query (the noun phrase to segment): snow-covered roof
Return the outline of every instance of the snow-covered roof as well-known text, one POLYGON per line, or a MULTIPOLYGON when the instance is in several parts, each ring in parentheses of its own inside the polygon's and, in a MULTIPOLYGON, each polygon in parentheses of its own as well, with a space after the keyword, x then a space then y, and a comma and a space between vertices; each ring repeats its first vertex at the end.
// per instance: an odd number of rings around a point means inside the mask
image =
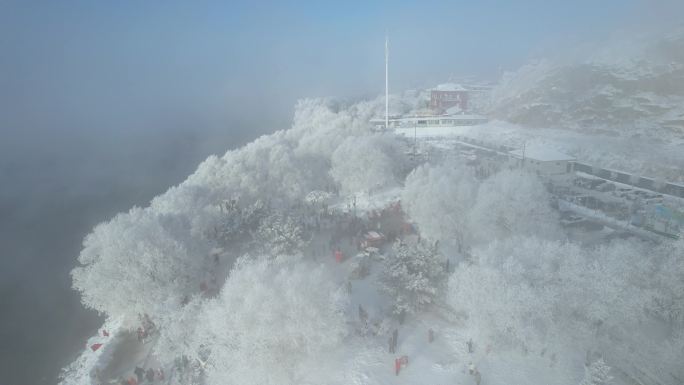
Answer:
POLYGON ((449 115, 453 115, 460 114, 463 110, 463 109, 460 104, 458 104, 454 106, 447 109, 446 109, 445 113, 449 115))
POLYGON ((467 89, 462 86, 462 85, 454 83, 442 83, 444 84, 440 84, 430 90, 437 91, 467 91, 467 89))
MULTIPOLYGON (((371 118, 369 121, 369 122, 374 123, 384 123, 385 121, 385 117, 383 116, 384 117, 379 117, 371 118)), ((393 121, 401 118, 401 115, 390 115, 389 118, 390 121, 393 121)))
POLYGON ((376 241, 381 240, 383 239, 383 235, 377 232, 373 231, 369 231, 365 236, 366 239, 370 241, 376 241))
POLYGON ((481 120, 485 121, 488 120, 487 117, 481 115, 471 114, 463 114, 459 113, 457 114, 447 114, 446 118, 459 120, 457 119, 468 120, 481 120))
POLYGON ((394 119, 390 119, 390 121, 414 121, 423 120, 440 119, 463 120, 487 120, 487 118, 481 115, 467 114, 454 114, 450 115, 438 115, 416 116, 408 116, 400 118, 394 119))
MULTIPOLYGON (((532 159, 540 161, 568 161, 575 160, 575 158, 571 156, 546 146, 526 146, 524 153, 524 157, 527 159, 532 159)), ((523 158, 523 149, 517 149, 519 150, 510 151, 509 154, 517 158, 523 158)))

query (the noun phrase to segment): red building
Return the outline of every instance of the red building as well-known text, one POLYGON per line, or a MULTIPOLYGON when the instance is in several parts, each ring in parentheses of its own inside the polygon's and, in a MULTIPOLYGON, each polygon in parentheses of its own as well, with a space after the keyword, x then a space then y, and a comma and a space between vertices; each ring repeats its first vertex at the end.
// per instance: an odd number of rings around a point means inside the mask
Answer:
POLYGON ((448 109, 457 106, 463 111, 466 111, 468 106, 468 90, 456 84, 446 84, 438 86, 437 88, 431 90, 430 99, 430 109, 437 113, 442 113, 448 109))

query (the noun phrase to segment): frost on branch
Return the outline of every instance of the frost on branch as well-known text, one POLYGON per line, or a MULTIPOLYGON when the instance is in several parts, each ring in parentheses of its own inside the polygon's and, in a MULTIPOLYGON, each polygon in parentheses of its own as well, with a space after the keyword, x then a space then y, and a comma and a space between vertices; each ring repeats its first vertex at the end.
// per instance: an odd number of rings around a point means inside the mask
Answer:
POLYGON ((133 208, 127 213, 117 215, 110 221, 99 225, 86 237, 79 261, 81 265, 72 271, 74 289, 81 291, 84 304, 103 313, 133 319, 139 314, 147 314, 155 318, 159 315, 180 307, 183 297, 199 291, 198 283, 208 263, 209 243, 193 235, 190 221, 182 214, 157 214, 151 209, 133 208))
POLYGON ((308 243, 304 238, 304 231, 301 225, 295 219, 282 213, 276 212, 265 217, 260 223, 256 232, 255 241, 258 249, 265 253, 276 256, 281 255, 291 255, 301 253, 308 243))
POLYGON ((471 207, 474 203, 478 184, 470 171, 459 163, 434 166, 428 165, 421 166, 416 169, 406 178, 405 187, 402 193, 402 203, 411 219, 418 225, 423 236, 431 239, 461 246, 469 237, 470 232, 468 220, 471 207))
POLYGON ((551 198, 545 187, 537 176, 521 170, 504 170, 492 176, 483 182, 478 191, 476 202, 472 209, 471 225, 477 239, 481 242, 486 242, 492 239, 501 239, 516 235, 532 235, 547 238, 555 238, 559 234, 557 214, 550 206, 551 198))
POLYGON ((393 247, 393 254, 387 256, 384 262, 382 280, 382 289, 394 299, 393 312, 396 314, 414 314, 434 303, 443 290, 446 278, 445 265, 446 258, 440 254, 435 246, 426 242, 408 243, 397 241, 393 247))
POLYGON ((613 377, 609 375, 610 367, 606 364, 602 358, 595 361, 589 366, 585 368, 585 375, 584 379, 580 383, 580 385, 600 385, 609 384, 613 377))
POLYGON ((348 301, 345 291, 335 285, 329 273, 324 267, 288 258, 239 259, 219 297, 206 305, 201 321, 203 327, 202 340, 210 352, 207 373, 208 384, 224 385, 326 383, 332 373, 336 373, 331 362, 326 361, 325 357, 342 342, 347 330, 343 311, 348 301))
POLYGON ((340 185, 343 192, 348 193, 375 190, 393 185, 398 181, 397 176, 401 173, 403 164, 399 147, 396 139, 386 135, 373 135, 360 137, 349 137, 342 142, 332 155, 332 167, 330 173, 333 179, 340 185))

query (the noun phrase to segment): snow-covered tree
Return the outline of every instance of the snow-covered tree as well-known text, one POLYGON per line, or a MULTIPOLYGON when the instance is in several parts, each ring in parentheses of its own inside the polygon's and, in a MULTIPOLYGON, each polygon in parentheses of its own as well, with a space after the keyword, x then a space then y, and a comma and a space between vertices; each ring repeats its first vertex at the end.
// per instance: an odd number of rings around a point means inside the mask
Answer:
POLYGON ((549 346, 561 346, 581 352, 589 350, 599 352, 612 360, 648 368, 657 373, 672 373, 674 377, 682 375, 681 365, 676 362, 683 342, 684 329, 680 323, 668 323, 653 308, 667 298, 668 304, 676 303, 680 296, 663 288, 660 282, 647 279, 655 274, 674 285, 680 275, 675 273, 671 276, 658 269, 667 266, 672 270, 673 247, 669 246, 659 251, 653 249, 653 245, 624 241, 593 249, 585 249, 573 244, 540 239, 515 237, 473 249, 473 264, 461 263, 450 278, 447 301, 454 309, 467 315, 466 327, 476 330, 478 335, 499 345, 513 348, 522 346, 538 351, 549 346), (652 330, 670 329, 670 335, 653 336, 652 330))
POLYGON ((201 318, 203 329, 201 339, 210 352, 207 367, 207 383, 212 385, 249 384, 312 384, 329 382, 327 378, 336 374, 332 363, 325 360, 332 357, 330 351, 338 347, 347 332, 344 310, 348 302, 347 292, 337 285, 327 269, 302 261, 293 262, 292 258, 241 259, 237 262, 219 296, 207 304, 201 318))
POLYGON ((200 347, 201 343, 198 332, 203 326, 200 322, 199 317, 206 301, 197 295, 191 299, 179 310, 162 314, 158 318, 159 338, 154 348, 154 354, 164 362, 171 362, 182 357, 187 357, 193 359, 198 358, 201 349, 200 347))
POLYGON ((294 120, 292 128, 286 131, 289 139, 297 143, 295 150, 297 155, 317 158, 329 166, 332 154, 345 139, 351 136, 365 136, 371 133, 370 119, 380 113, 384 108, 384 100, 378 98, 374 100, 355 103, 342 102, 332 99, 303 99, 298 101, 295 109, 294 120))
POLYGON ((192 235, 190 222, 184 215, 160 215, 149 209, 134 208, 127 213, 118 215, 108 222, 100 224, 85 239, 83 249, 78 259, 81 265, 72 271, 74 289, 80 290, 84 305, 112 316, 124 316, 134 320, 140 314, 148 314, 153 317, 179 308, 185 296, 197 292, 208 262, 210 243, 192 235))
MULTIPOLYGON (((549 316, 543 303, 544 299, 537 296, 537 292, 524 280, 515 281, 508 279, 499 269, 463 263, 457 268, 450 278, 447 300, 451 307, 458 312, 466 315, 468 324, 476 327, 479 339, 495 342, 498 346, 515 347, 523 345, 531 346, 536 343, 538 339, 533 330, 534 322, 549 316)), ((509 261, 507 269, 520 269, 513 261, 509 261)))
POLYGON ((255 242, 258 249, 270 255, 291 255, 299 253, 305 248, 308 243, 304 238, 304 230, 296 220, 291 217, 279 212, 275 212, 263 218, 255 234, 255 242))
POLYGON ((599 359, 593 362, 587 367, 585 367, 585 375, 584 379, 580 383, 580 385, 603 385, 608 384, 612 381, 613 377, 609 375, 610 367, 604 362, 603 358, 599 358, 599 359))
POLYGON ((418 226, 422 235, 431 239, 445 242, 450 245, 463 244, 470 236, 468 219, 471 207, 474 203, 477 186, 477 182, 471 172, 462 165, 454 163, 436 166, 424 165, 419 167, 409 174, 405 182, 405 186, 402 192, 402 205, 409 216, 418 226))
POLYGON ((480 186, 475 204, 472 209, 471 220, 471 228, 480 242, 486 242, 492 239, 499 239, 517 235, 533 235, 546 238, 556 238, 559 234, 558 215, 551 207, 550 195, 537 176, 522 170, 503 170, 484 181, 480 186))
POLYGON ((398 176, 403 166, 404 161, 395 139, 387 135, 370 135, 372 136, 349 137, 342 142, 332 155, 332 162, 331 175, 336 182, 340 184, 342 191, 346 193, 352 193, 382 188, 395 184, 398 176))
POLYGON ((425 241, 410 244, 397 241, 393 247, 393 253, 385 258, 381 280, 381 289, 389 294, 393 300, 393 313, 398 314, 414 314, 434 303, 443 290, 446 282, 445 257, 439 253, 434 244, 429 244, 425 241))
POLYGON ((252 235, 258 228, 260 224, 269 214, 269 210, 262 200, 258 200, 252 204, 248 204, 243 208, 240 204, 234 199, 226 202, 222 202, 220 212, 216 217, 214 225, 214 234, 218 242, 224 246, 232 248, 238 248, 239 244, 246 243, 250 240, 252 235))
POLYGON ((651 271, 653 275, 660 278, 651 282, 655 284, 653 287, 653 302, 649 309, 654 315, 671 324, 671 326, 684 330, 684 262, 684 238, 682 238, 674 243, 662 245, 656 252, 650 253, 648 259, 657 263, 655 268, 651 271))

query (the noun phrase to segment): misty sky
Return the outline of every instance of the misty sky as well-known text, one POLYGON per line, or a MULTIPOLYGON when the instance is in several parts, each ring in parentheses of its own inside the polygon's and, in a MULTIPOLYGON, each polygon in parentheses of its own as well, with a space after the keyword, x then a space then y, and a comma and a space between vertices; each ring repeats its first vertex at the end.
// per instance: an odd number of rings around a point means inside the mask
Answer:
POLYGON ((421 88, 456 77, 471 75, 494 81, 502 70, 512 70, 531 59, 579 42, 602 40, 618 33, 674 22, 684 11, 679 2, 625 0, 529 1, 376 2, 354 1, 302 1, 291 4, 264 2, 158 1, 0 1, 0 312, 0 371, 11 384, 49 384, 59 368, 71 360, 98 322, 94 315, 81 309, 76 295, 70 291, 69 272, 80 249, 83 236, 97 223, 133 205, 146 205, 152 197, 183 180, 210 153, 222 153, 266 133, 289 126, 296 99, 309 96, 359 97, 380 94, 384 88, 383 42, 386 30, 391 40, 391 89, 421 88))
POLYGON ((666 3, 658 1, 616 0, 588 1, 526 1, 377 2, 347 1, 324 2, 302 1, 289 4, 262 2, 150 2, 128 1, 109 2, 75 1, 0 1, 0 99, 4 108, 3 127, 105 130, 137 130, 160 126, 192 124, 209 127, 224 127, 231 122, 249 120, 256 114, 270 124, 287 124, 294 99, 307 96, 355 96, 383 92, 382 46, 385 30, 390 34, 392 49, 392 78, 395 88, 420 87, 454 76, 473 75, 494 79, 500 69, 514 69, 532 57, 566 42, 600 39, 649 17, 644 4, 666 3))

